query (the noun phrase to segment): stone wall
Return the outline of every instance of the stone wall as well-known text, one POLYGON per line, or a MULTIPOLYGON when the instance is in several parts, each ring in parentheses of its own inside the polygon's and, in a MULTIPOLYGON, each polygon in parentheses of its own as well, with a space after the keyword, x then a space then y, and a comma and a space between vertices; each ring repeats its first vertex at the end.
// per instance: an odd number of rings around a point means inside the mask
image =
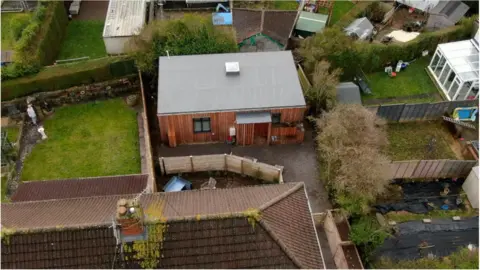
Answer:
POLYGON ((59 107, 64 105, 82 103, 97 100, 107 99, 124 96, 134 93, 139 93, 140 89, 140 85, 138 75, 134 75, 123 78, 87 85, 77 86, 66 89, 56 91, 36 93, 30 96, 19 98, 1 103, 1 110, 2 116, 7 116, 13 118, 18 118, 20 114, 25 112, 27 108, 27 100, 33 98, 35 107, 39 106, 42 107, 44 100, 51 107, 59 107))

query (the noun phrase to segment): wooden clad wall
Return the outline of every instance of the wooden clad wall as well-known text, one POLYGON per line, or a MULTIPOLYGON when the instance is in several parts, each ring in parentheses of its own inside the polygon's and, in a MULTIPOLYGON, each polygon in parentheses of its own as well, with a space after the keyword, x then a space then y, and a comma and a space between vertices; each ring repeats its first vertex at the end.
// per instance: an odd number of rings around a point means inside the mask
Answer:
POLYGON ((235 117, 235 112, 218 112, 216 113, 190 114, 158 116, 162 143, 168 143, 167 131, 173 129, 175 132, 176 140, 177 144, 184 144, 202 142, 206 142, 225 141, 229 135, 229 128, 234 127, 235 117), (211 132, 194 133, 193 128, 193 118, 210 117, 211 132))
POLYGON ((272 115, 274 113, 281 113, 281 122, 298 122, 303 121, 304 115, 306 110, 306 106, 301 108, 296 108, 276 109, 272 109, 271 111, 272 115))
POLYGON ((253 144, 254 138, 254 125, 256 124, 237 124, 236 127, 236 137, 237 141, 236 144, 239 145, 249 145, 253 144))
MULTIPOLYGON (((225 141, 229 135, 229 128, 235 126, 237 129, 237 142, 239 145, 243 145, 243 137, 241 143, 238 141, 243 134, 243 128, 235 124, 236 116, 236 112, 213 112, 211 113, 186 114, 158 116, 161 139, 162 142, 168 144, 168 130, 174 130, 177 145, 178 144, 187 144, 191 143, 225 141), (193 133, 193 118, 211 117, 211 132, 205 133, 193 133)), ((302 107, 300 108, 272 109, 270 113, 281 113, 281 122, 298 122, 303 120, 306 107, 302 107)), ((245 145, 253 143, 253 137, 254 127, 249 125, 245 130, 249 134, 245 136, 246 138, 245 145)))

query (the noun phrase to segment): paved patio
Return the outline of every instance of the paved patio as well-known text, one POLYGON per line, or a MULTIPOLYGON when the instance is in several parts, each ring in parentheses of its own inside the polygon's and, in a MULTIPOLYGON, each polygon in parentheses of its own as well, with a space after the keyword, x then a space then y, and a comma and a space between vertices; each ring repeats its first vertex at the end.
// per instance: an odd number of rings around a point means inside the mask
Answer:
POLYGON ((239 156, 247 156, 256 158, 260 162, 267 163, 273 165, 280 165, 284 166, 284 172, 283 177, 285 182, 304 182, 306 186, 311 207, 313 213, 322 212, 332 207, 328 199, 328 195, 322 183, 318 180, 316 156, 314 146, 313 130, 308 126, 305 135, 305 140, 303 144, 296 144, 269 146, 249 146, 245 147, 237 146, 231 146, 223 143, 213 144, 187 145, 182 145, 175 148, 170 148, 166 146, 159 146, 157 154, 162 157, 196 155, 215 154, 232 153, 239 156))

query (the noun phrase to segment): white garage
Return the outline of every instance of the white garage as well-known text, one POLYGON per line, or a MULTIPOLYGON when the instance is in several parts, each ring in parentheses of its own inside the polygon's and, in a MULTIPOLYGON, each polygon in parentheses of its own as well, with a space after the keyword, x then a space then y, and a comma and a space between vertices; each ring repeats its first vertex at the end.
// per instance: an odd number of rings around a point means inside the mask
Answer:
POLYGON ((107 53, 110 54, 122 54, 126 52, 125 46, 127 42, 131 37, 139 34, 146 21, 146 0, 110 0, 108 8, 104 27, 103 36, 104 41, 107 53))

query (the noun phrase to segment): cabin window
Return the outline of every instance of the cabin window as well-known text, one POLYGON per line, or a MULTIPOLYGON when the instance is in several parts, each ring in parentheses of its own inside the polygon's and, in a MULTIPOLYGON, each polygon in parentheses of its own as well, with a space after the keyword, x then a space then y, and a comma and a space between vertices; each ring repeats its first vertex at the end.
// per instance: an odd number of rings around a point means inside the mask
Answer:
POLYGON ((211 131, 210 118, 208 117, 204 117, 206 118, 197 118, 193 119, 194 131, 196 133, 205 132, 209 132, 211 131))
POLYGON ((272 124, 277 124, 281 122, 281 113, 273 113, 272 116, 272 124))

